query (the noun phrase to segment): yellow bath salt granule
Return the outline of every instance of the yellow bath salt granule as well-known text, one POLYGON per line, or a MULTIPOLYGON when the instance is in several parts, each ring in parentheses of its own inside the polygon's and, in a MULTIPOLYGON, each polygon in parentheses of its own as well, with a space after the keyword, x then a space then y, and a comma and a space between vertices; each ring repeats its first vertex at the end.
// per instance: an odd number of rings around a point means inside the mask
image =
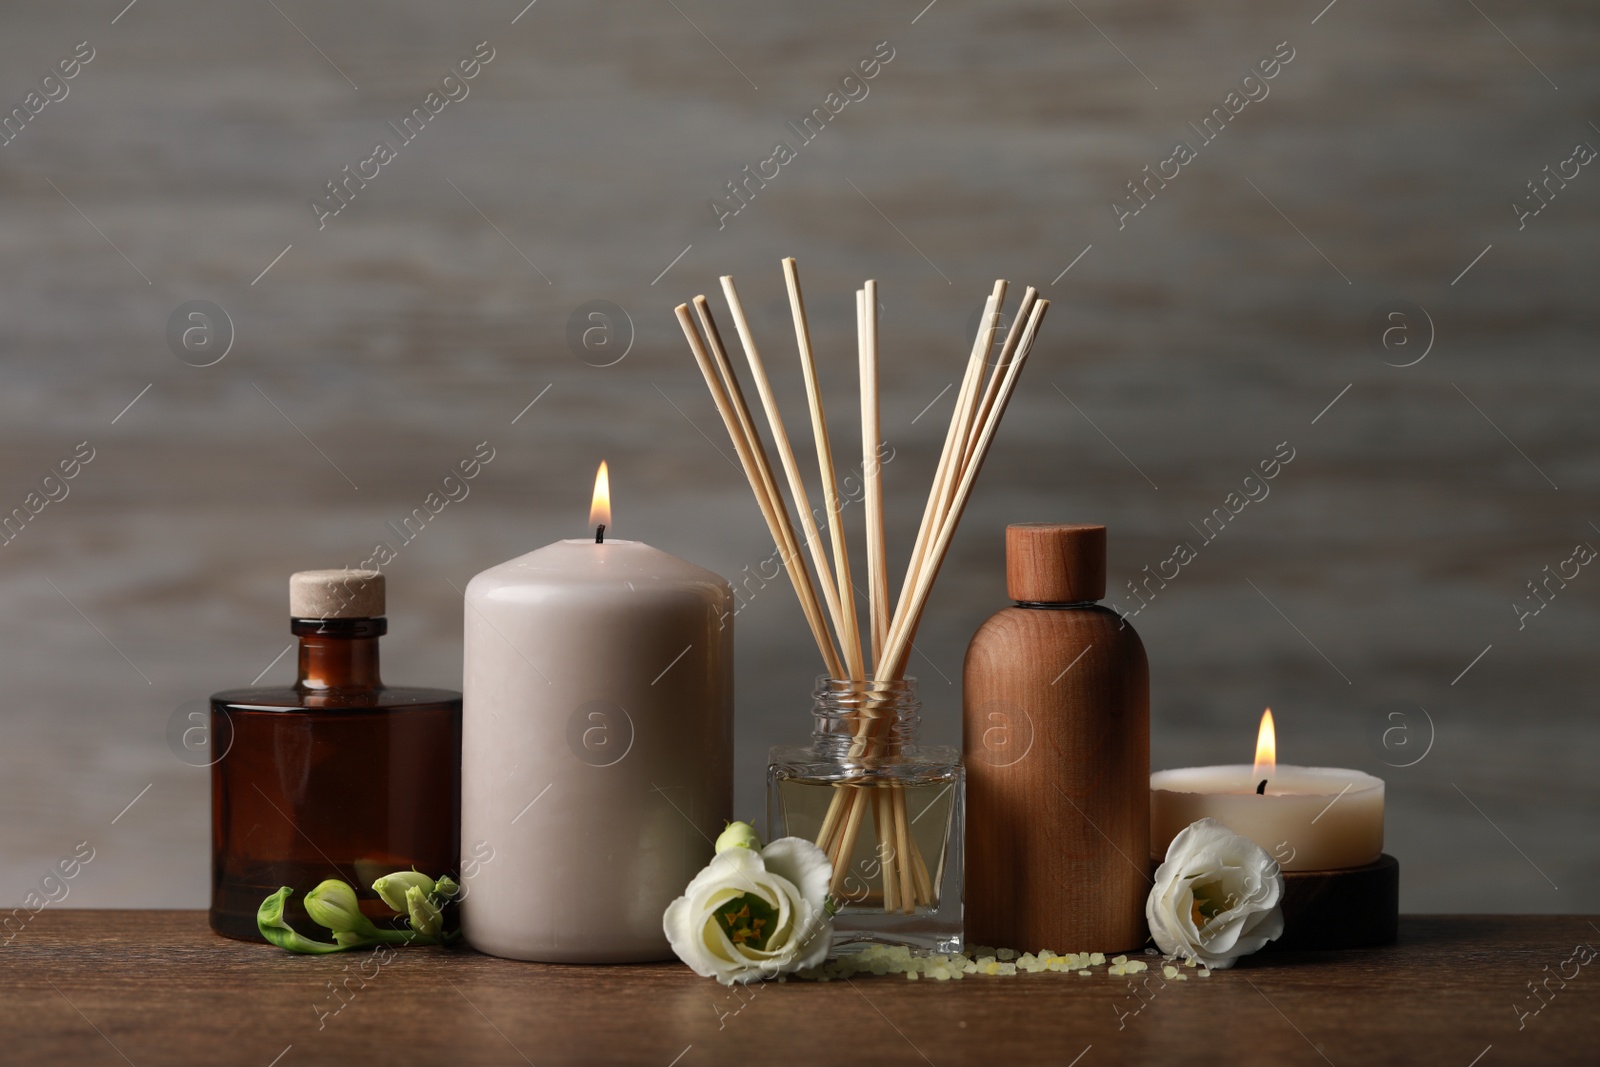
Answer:
POLYGON ((864 976, 904 975, 908 980, 930 979, 937 981, 959 980, 970 974, 992 977, 1009 977, 1021 974, 1076 972, 1080 977, 1091 977, 1096 967, 1106 966, 1105 975, 1112 977, 1133 976, 1150 971, 1154 960, 1167 980, 1184 981, 1188 979, 1182 968, 1197 968, 1198 977, 1210 977, 1210 970, 1193 958, 1163 957, 1151 948, 1144 951, 1148 959, 1131 958, 1123 953, 1109 959, 1101 952, 1057 952, 1046 948, 1030 953, 1008 948, 973 947, 959 952, 921 954, 907 947, 874 944, 787 977, 820 982, 864 976))

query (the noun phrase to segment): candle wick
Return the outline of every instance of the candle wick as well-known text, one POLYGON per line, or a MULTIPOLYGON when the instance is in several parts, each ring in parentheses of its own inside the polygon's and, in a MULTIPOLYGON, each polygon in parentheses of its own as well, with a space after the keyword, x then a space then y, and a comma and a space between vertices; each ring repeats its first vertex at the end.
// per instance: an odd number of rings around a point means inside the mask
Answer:
POLYGON ((1258 785, 1255 791, 1257 795, 1264 795, 1264 791, 1268 781, 1267 779, 1263 779, 1258 785))
POLYGON ((595 538, 595 543, 599 544, 603 543, 604 537, 605 525, 600 523, 597 527, 595 538))

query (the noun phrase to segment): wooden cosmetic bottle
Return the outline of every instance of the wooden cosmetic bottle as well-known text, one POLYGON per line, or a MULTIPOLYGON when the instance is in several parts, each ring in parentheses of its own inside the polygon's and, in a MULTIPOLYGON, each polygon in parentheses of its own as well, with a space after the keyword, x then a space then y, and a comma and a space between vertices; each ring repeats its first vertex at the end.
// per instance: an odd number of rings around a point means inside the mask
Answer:
POLYGON ((967 776, 965 932, 968 944, 1036 950, 1113 952, 1139 948, 1148 940, 1143 906, 1149 889, 1149 725, 1147 660, 1141 641, 1119 614, 1096 603, 1105 594, 1105 527, 1100 525, 1016 524, 1007 527, 1007 587, 1014 604, 982 624, 969 645, 964 668, 964 747, 967 776))

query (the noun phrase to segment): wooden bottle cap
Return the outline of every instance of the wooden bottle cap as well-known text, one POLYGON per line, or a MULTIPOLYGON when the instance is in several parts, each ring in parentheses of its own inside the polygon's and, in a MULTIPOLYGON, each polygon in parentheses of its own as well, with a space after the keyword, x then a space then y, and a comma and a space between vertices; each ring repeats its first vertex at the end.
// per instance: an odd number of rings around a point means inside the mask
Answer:
POLYGON ((1106 594, 1106 529, 1104 525, 1084 524, 1020 523, 1008 525, 1006 533, 1008 594, 1014 601, 1038 603, 1077 603, 1101 600, 1106 594))
POLYGON ((328 569, 296 572, 290 578, 290 617, 307 619, 380 618, 385 616, 386 586, 385 575, 374 570, 328 569))

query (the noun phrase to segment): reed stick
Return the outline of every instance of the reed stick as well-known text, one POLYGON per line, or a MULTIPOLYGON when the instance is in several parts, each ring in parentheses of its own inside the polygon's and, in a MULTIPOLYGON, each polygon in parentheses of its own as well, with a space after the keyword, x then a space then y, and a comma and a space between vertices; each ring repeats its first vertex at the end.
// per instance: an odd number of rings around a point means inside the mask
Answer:
MULTIPOLYGON (((730 436, 774 542, 781 548, 793 535, 781 499, 770 496, 751 442, 759 448, 759 441, 746 435, 728 392, 722 384, 688 314, 687 305, 680 305, 676 310, 679 321, 730 436)), ((801 570, 803 563, 798 554, 785 552, 786 569, 825 663, 832 669, 839 661, 811 588, 809 576, 801 570)))
POLYGON ((837 627, 845 664, 851 679, 859 681, 865 679, 865 673, 852 575, 830 439, 817 376, 814 356, 795 258, 789 257, 782 261, 810 415, 833 553, 839 604, 837 627))
MULTIPOLYGON (((842 636, 844 631, 840 615, 840 590, 836 587, 800 472, 769 380, 732 277, 724 275, 720 280, 758 392, 789 486, 794 505, 799 514, 816 570, 824 602, 833 618, 835 633, 842 636)), ((843 670, 834 677, 845 677, 843 670)))
POLYGON ((888 635, 890 616, 886 555, 883 490, 880 467, 881 432, 880 421, 876 281, 868 280, 857 295, 857 321, 859 346, 861 419, 864 495, 866 522, 870 644, 874 668, 874 677, 888 635))
POLYGON ((883 871, 884 907, 886 911, 900 910, 902 897, 909 885, 902 885, 898 851, 886 856, 881 843, 895 841, 897 829, 904 825, 896 821, 891 789, 874 788, 874 825, 880 845, 877 856, 883 871))
POLYGON ((971 459, 962 473, 956 494, 942 519, 938 534, 932 545, 927 566, 921 575, 908 603, 902 602, 897 613, 898 627, 892 630, 884 658, 887 671, 895 672, 902 670, 909 648, 909 641, 970 495, 972 487, 1015 387, 1017 377, 1026 361, 1039 325, 1049 305, 1048 300, 1036 300, 1021 338, 1017 352, 1007 369, 994 405, 978 434, 971 459))
MULTIPOLYGON (((947 514, 957 490, 961 473, 967 464, 975 427, 980 426, 988 407, 992 407, 991 389, 1003 378, 1004 369, 1013 355, 1020 325, 1025 319, 1036 293, 1031 287, 1024 294, 1000 358, 989 375, 989 388, 981 389, 986 395, 982 403, 979 396, 984 369, 988 367, 989 355, 993 348, 994 331, 998 323, 998 307, 995 319, 975 342, 973 353, 974 358, 970 365, 972 389, 963 395, 952 418, 953 424, 959 419, 953 452, 942 463, 935 480, 939 495, 936 513, 942 516, 947 514)), ((927 552, 918 561, 918 581, 928 562, 927 552)), ((920 618, 920 607, 912 624, 911 637, 920 618)), ((937 530, 937 525, 930 533, 930 538, 937 530)))
POLYGON ((895 785, 888 790, 894 830, 894 848, 899 867, 898 875, 901 885, 902 911, 910 915, 918 904, 931 903, 931 894, 926 892, 916 876, 917 866, 921 860, 912 840, 906 804, 906 793, 902 787, 895 785))
MULTIPOLYGON (((846 805, 840 802, 840 793, 836 790, 818 833, 815 843, 827 853, 831 859, 839 842, 839 833, 843 818, 846 814, 846 805)), ((837 864, 835 864, 835 872, 837 875, 837 864)))
MULTIPOLYGON (((738 433, 731 424, 728 429, 737 449, 741 435, 748 446, 756 472, 751 481, 758 503, 769 518, 769 528, 828 670, 843 670, 841 659, 835 647, 820 605, 816 588, 802 552, 786 505, 776 483, 764 445, 756 429, 738 379, 734 373, 705 296, 697 296, 694 301, 695 310, 705 334, 709 353, 725 395, 738 422, 738 433)), ((708 376, 707 382, 715 400, 719 394, 708 376)))
POLYGON ((998 279, 995 284, 984 311, 957 397, 924 512, 916 537, 895 614, 895 620, 901 616, 924 565, 928 539, 936 528, 935 516, 944 495, 943 480, 949 467, 949 459, 961 436, 961 415, 966 399, 981 380, 982 368, 1007 287, 1005 279, 998 279))
POLYGON ((846 785, 837 787, 833 803, 846 805, 845 815, 841 820, 839 846, 836 859, 830 854, 834 869, 831 890, 835 897, 839 897, 850 872, 850 864, 855 848, 861 822, 867 806, 866 794, 878 790, 846 785))
MULTIPOLYGON (((999 358, 990 373, 983 397, 975 416, 974 425, 981 425, 992 409, 999 385, 1007 368, 1014 357, 1024 324, 1038 295, 1034 287, 1028 287, 1025 291, 1008 333, 999 358)), ((963 456, 961 466, 963 470, 970 461, 975 440, 969 433, 968 446, 963 456)))

